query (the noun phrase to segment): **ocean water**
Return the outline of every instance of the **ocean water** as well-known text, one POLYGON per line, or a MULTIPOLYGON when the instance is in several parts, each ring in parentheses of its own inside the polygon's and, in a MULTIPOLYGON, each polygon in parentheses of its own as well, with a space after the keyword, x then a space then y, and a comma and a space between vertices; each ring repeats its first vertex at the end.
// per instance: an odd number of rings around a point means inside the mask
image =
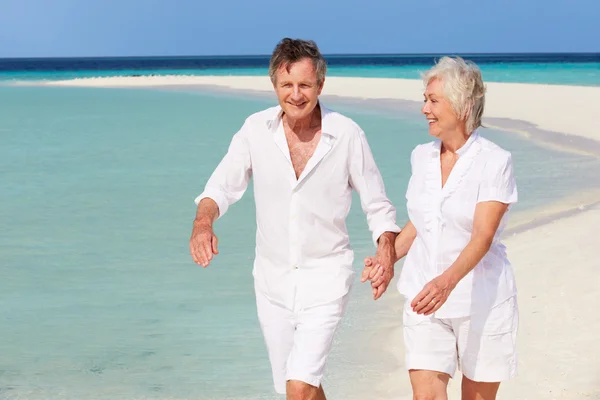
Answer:
MULTIPOLYGON (((67 79, 117 75, 121 76, 162 74, 169 75, 266 75, 269 62, 269 56, 229 56, 213 57, 156 57, 29 59, 0 59, 0 82, 26 81, 67 79)), ((464 58, 474 61, 481 67, 485 81, 559 84, 595 86, 600 85, 600 53, 559 53, 555 54, 534 53, 530 54, 461 54, 464 58)), ((327 55, 328 75, 333 76, 385 77, 397 78, 418 79, 421 73, 430 67, 442 55, 327 55)))
MULTIPOLYGON (((0 363, 0 399, 274 399, 266 353, 256 318, 251 274, 255 229, 252 187, 215 227, 220 240, 220 253, 208 270, 196 266, 189 257, 188 241, 195 212, 194 197, 202 191, 204 183, 225 152, 232 136, 250 113, 275 105, 275 99, 221 92, 0 86, 0 178, 2 182, 0 216, 0 363)), ((551 150, 513 134, 486 129, 481 133, 513 153, 520 195, 515 211, 529 212, 585 188, 600 174, 600 159, 551 150)), ((389 371, 390 361, 377 352, 381 343, 373 343, 382 308, 370 299, 369 287, 357 285, 330 359, 325 385, 332 398, 350 399, 389 371)), ((410 173, 409 156, 413 146, 429 140, 426 123, 419 116, 385 110, 370 105, 326 104, 354 118, 365 131, 387 186, 388 195, 397 207, 400 224, 406 221, 404 194, 410 173)), ((348 222, 358 272, 363 257, 373 252, 364 216, 355 200, 348 222)))

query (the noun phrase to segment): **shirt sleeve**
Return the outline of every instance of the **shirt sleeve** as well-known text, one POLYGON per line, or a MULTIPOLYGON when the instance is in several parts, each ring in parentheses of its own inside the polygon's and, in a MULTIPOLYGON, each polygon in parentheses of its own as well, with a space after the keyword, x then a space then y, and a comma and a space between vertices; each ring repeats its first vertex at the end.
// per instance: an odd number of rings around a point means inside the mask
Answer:
POLYGON ((247 188, 252 174, 252 169, 250 153, 247 139, 248 129, 247 124, 245 124, 233 137, 227 152, 209 179, 202 194, 195 198, 195 203, 199 204, 202 199, 206 198, 210 198, 217 203, 219 210, 219 218, 225 214, 229 206, 241 199, 247 188))
POLYGON ((513 165, 510 153, 507 152, 500 155, 490 158, 487 162, 483 170, 482 175, 477 202, 496 201, 507 204, 517 203, 518 195, 516 183, 513 172, 513 165))
POLYGON ((362 208, 366 215, 369 228, 372 233, 372 238, 376 246, 379 238, 384 232, 400 232, 400 228, 396 224, 396 210, 386 195, 384 184, 380 172, 377 167, 363 131, 359 129, 359 133, 352 140, 350 148, 351 153, 349 159, 350 185, 358 194, 360 198, 362 208))

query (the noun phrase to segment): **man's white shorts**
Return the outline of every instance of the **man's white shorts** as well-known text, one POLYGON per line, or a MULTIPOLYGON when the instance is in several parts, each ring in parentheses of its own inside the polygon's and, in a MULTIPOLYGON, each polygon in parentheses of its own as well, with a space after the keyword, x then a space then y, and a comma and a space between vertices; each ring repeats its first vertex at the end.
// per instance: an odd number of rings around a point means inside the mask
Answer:
POLYGON ((349 296, 348 294, 337 300, 326 304, 308 308, 302 308, 299 304, 290 310, 279 304, 271 301, 260 291, 256 289, 257 308, 259 320, 265 341, 272 369, 275 391, 281 394, 286 394, 286 380, 293 380, 302 381, 316 387, 320 386, 324 371, 327 356, 330 350, 336 329, 345 311, 349 296))
POLYGON ((439 371, 453 376, 458 365, 463 375, 476 382, 500 382, 516 376, 517 366, 516 338, 518 325, 518 311, 516 295, 486 312, 462 318, 441 319, 415 314, 410 307, 410 301, 406 302, 404 309, 404 337, 406 352, 406 369, 439 371))

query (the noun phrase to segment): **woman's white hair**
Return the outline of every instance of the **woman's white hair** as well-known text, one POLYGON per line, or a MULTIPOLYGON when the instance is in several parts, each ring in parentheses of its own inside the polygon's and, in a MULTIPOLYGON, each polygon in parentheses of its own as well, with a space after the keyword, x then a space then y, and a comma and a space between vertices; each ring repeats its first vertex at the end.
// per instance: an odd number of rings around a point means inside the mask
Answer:
POLYGON ((439 79, 442 83, 445 96, 451 104, 456 114, 460 120, 466 120, 466 127, 469 134, 482 125, 481 120, 483 114, 485 101, 485 87, 480 70, 475 63, 469 61, 465 62, 461 57, 450 57, 444 56, 434 66, 422 75, 423 81, 426 87, 433 79, 439 79))

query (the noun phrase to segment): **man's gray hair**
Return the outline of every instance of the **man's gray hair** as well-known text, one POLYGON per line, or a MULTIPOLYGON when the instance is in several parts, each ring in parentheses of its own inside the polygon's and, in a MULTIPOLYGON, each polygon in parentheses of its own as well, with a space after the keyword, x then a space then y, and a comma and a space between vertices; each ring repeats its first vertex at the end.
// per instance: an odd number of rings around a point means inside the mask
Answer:
POLYGON ((426 87, 433 79, 439 79, 442 83, 445 96, 449 101, 460 120, 466 120, 466 127, 469 134, 482 125, 481 121, 484 109, 485 101, 485 93, 486 89, 483 81, 481 71, 474 62, 466 61, 459 57, 450 57, 444 56, 436 64, 436 65, 422 75, 423 81, 426 87))
POLYGON ((277 45, 274 50, 270 60, 269 73, 269 77, 274 85, 276 82, 276 74, 280 67, 283 66, 289 71, 290 65, 305 58, 309 58, 312 62, 317 76, 317 82, 320 86, 324 81, 327 68, 326 62, 315 42, 311 40, 307 40, 284 38, 277 45))

